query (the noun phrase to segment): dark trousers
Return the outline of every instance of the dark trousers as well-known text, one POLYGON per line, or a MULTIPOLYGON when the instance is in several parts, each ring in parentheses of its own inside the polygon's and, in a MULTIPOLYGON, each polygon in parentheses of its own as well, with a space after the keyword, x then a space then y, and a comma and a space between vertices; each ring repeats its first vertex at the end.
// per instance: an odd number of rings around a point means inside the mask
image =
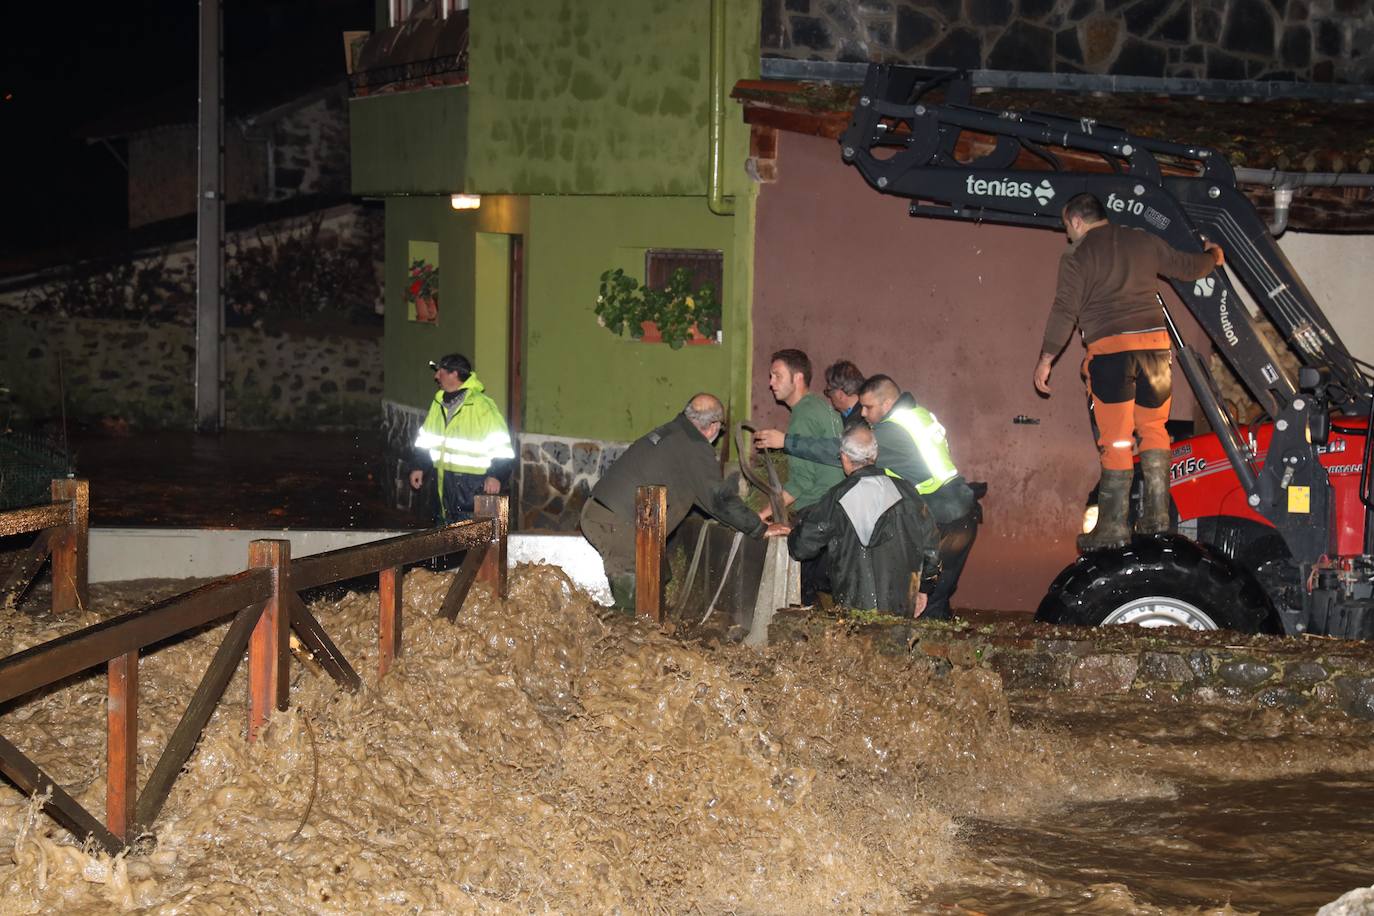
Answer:
POLYGON ((939 550, 941 562, 941 574, 935 588, 930 594, 927 607, 921 617, 932 619, 947 619, 951 616, 950 602, 955 592, 967 558, 976 539, 978 527, 981 517, 981 510, 976 504, 974 509, 967 515, 952 522, 938 526, 940 535, 939 550))
MULTIPOLYGON (((811 606, 817 603, 819 592, 831 593, 831 583, 828 571, 828 551, 823 549, 818 555, 812 558, 800 561, 800 601, 803 606, 811 606)), ((795 513, 794 527, 799 527, 813 507, 809 506, 795 513)))
POLYGON ((440 524, 450 524, 471 519, 474 508, 475 497, 483 492, 486 475, 444 471, 442 498, 438 520, 440 524))

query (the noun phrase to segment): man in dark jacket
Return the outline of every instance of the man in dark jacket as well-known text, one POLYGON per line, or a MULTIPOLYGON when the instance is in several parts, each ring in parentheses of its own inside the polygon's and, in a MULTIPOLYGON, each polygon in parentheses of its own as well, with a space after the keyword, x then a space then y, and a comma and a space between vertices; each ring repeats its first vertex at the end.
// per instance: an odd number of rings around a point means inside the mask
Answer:
MULTIPOLYGON (((951 458, 945 431, 932 413, 918 405, 910 393, 903 393, 889 376, 877 374, 866 381, 858 393, 863 416, 872 427, 879 448, 876 466, 909 482, 925 502, 940 531, 941 578, 924 615, 935 620, 950 617, 950 602, 977 534, 982 514, 973 490, 957 470, 951 458)), ((787 453, 817 461, 838 462, 838 439, 788 437, 775 430, 763 430, 755 434, 755 444, 760 447, 783 447, 787 453)))
POLYGON ((635 499, 638 486, 663 484, 667 489, 665 528, 670 533, 680 524, 694 505, 718 520, 755 538, 761 537, 767 525, 739 497, 732 481, 722 479, 718 457, 712 446, 722 429, 723 407, 718 398, 704 392, 693 397, 678 416, 637 440, 611 465, 594 488, 580 515, 582 533, 601 555, 617 606, 632 607, 635 588, 635 499))
POLYGON ((939 576, 939 535, 935 522, 911 483, 886 474, 874 464, 881 450, 873 431, 861 425, 843 432, 838 455, 847 478, 832 488, 788 536, 789 551, 801 561, 828 550, 833 595, 839 603, 855 609, 876 609, 903 616, 920 616, 939 576), (913 588, 913 576, 920 590, 913 588))

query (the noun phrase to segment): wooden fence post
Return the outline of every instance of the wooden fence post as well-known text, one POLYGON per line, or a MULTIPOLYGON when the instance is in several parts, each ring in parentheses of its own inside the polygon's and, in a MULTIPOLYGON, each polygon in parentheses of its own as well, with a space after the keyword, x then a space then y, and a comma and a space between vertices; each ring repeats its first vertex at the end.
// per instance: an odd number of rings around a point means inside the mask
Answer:
POLYGON ((497 522, 497 528, 478 574, 477 581, 492 586, 499 598, 506 599, 508 586, 507 565, 508 509, 508 499, 504 496, 483 494, 476 496, 474 506, 474 517, 480 519, 491 518, 497 522))
POLYGON ((139 654, 136 650, 110 660, 107 664, 108 679, 107 730, 107 782, 106 825, 110 832, 127 843, 134 825, 137 796, 138 682, 138 664, 139 654))
POLYGON ((251 541, 249 551, 249 566, 272 568, 272 594, 266 602, 251 635, 248 650, 249 709, 248 740, 254 741, 258 731, 270 715, 273 708, 286 710, 289 698, 289 635, 290 617, 288 599, 290 593, 290 542, 286 540, 264 540, 251 541))
POLYGON ((662 566, 665 544, 666 486, 639 486, 636 491, 635 538, 636 560, 636 613, 648 616, 661 623, 663 619, 663 591, 662 566))
POLYGON ((393 567, 379 570, 379 647, 378 678, 384 676, 389 670, 394 659, 400 658, 402 650, 403 567, 393 567))
POLYGON ((61 529, 55 529, 51 543, 52 611, 55 615, 89 607, 88 575, 89 489, 88 481, 75 479, 54 479, 51 486, 52 501, 66 501, 71 503, 71 515, 68 524, 61 529))

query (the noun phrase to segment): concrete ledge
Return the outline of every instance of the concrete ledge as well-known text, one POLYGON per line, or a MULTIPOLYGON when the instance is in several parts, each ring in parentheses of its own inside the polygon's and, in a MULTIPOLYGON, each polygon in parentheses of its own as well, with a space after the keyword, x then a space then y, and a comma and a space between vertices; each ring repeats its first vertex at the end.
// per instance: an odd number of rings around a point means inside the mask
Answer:
MULTIPOLYGON (((301 557, 396 536, 408 532, 389 530, 157 529, 151 528, 91 528, 89 574, 92 583, 148 579, 214 578, 239 572, 247 566, 248 544, 255 539, 283 539, 290 540, 292 557, 301 557)), ((535 534, 512 532, 509 538, 507 557, 509 567, 522 563, 547 564, 561 568, 572 582, 604 606, 612 602, 600 555, 584 538, 576 534, 535 534)))

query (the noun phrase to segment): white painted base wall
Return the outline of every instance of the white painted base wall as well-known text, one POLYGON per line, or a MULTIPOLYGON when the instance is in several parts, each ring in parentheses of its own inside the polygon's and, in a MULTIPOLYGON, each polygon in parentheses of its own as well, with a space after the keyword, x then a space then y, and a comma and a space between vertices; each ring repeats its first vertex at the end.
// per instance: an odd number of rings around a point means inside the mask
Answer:
MULTIPOLYGON (((291 542, 291 556, 300 557, 406 534, 402 531, 96 528, 90 530, 89 581, 95 583, 154 578, 161 579, 212 578, 237 573, 247 567, 248 544, 255 539, 285 539, 291 542)), ((573 583, 604 607, 611 603, 609 586, 599 554, 584 538, 576 534, 533 534, 511 533, 508 545, 508 565, 545 564, 560 567, 573 583)))

